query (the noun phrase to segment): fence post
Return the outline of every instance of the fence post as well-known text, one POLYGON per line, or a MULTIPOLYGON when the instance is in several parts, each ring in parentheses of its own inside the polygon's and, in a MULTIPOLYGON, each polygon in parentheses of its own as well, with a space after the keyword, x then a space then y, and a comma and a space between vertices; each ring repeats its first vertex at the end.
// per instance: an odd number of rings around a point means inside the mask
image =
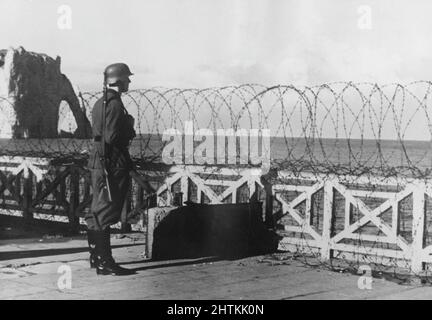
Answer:
POLYGON ((330 243, 332 234, 333 212, 333 196, 334 198, 333 186, 330 180, 326 180, 324 184, 324 192, 323 223, 322 239, 321 250, 321 260, 328 260, 332 258, 333 251, 330 243))
POLYGON ((413 194, 413 212, 412 239, 413 237, 412 246, 412 255, 411 268, 412 272, 417 273, 423 271, 423 256, 424 238, 425 216, 425 193, 424 195, 425 188, 424 184, 418 183, 415 187, 413 194))
POLYGON ((166 197, 166 205, 169 206, 173 205, 174 194, 173 189, 173 185, 168 184, 167 186, 166 197))
POLYGON ((189 201, 189 180, 188 176, 182 176, 181 179, 181 187, 182 199, 180 204, 178 205, 183 206, 184 204, 184 202, 189 201))
POLYGON ((266 183, 264 183, 264 188, 266 196, 265 203, 265 223, 268 228, 274 228, 275 226, 274 220, 273 217, 273 188, 271 184, 266 181, 266 183))
POLYGON ((24 179, 23 192, 23 216, 26 223, 32 222, 33 218, 32 206, 33 190, 33 173, 29 169, 27 173, 28 174, 23 174, 24 179))
POLYGON ((252 199, 256 199, 257 202, 258 198, 257 191, 255 180, 251 178, 249 178, 247 183, 249 191, 249 203, 252 199))
MULTIPOLYGON (((141 208, 143 207, 144 201, 144 190, 142 186, 138 183, 137 184, 137 188, 136 203, 136 207, 141 208)), ((133 182, 133 179, 132 180, 133 182)))
POLYGON ((70 229, 71 233, 77 233, 79 228, 79 219, 76 211, 79 205, 79 171, 75 166, 71 166, 69 170, 70 170, 70 193, 69 206, 68 217, 70 229))
POLYGON ((133 189, 133 181, 132 177, 129 177, 129 187, 125 200, 123 204, 121 216, 121 232, 126 233, 131 232, 131 225, 127 222, 128 218, 128 214, 131 210, 132 191, 133 189))

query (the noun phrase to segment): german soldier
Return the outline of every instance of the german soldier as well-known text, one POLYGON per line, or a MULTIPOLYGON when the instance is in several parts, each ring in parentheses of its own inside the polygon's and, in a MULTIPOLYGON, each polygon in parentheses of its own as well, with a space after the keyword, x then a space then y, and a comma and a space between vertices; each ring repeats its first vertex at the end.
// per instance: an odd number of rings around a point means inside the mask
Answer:
POLYGON ((85 217, 88 228, 88 239, 90 254, 90 266, 96 269, 97 274, 105 274, 122 275, 134 273, 130 270, 120 267, 115 261, 112 256, 110 240, 110 226, 119 222, 123 206, 129 187, 129 173, 133 165, 128 149, 130 142, 135 136, 133 125, 133 119, 127 112, 121 100, 121 94, 128 91, 129 87, 131 72, 128 66, 123 63, 115 63, 106 68, 104 74, 104 96, 95 103, 92 113, 92 126, 94 145, 90 155, 88 166, 91 173, 93 196, 90 212, 85 217))

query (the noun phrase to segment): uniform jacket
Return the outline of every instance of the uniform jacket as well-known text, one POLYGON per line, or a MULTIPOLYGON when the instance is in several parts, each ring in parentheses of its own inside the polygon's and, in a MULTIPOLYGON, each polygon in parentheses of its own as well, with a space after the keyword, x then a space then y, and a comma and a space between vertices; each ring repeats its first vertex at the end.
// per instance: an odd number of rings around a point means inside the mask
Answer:
MULTIPOLYGON (((107 94, 106 117, 106 128, 105 132, 106 154, 105 158, 108 168, 127 169, 132 169, 132 163, 128 148, 130 142, 136 135, 133 126, 133 118, 127 112, 121 100, 119 93, 109 88, 107 94)), ((89 169, 101 169, 100 156, 102 152, 102 147, 101 140, 103 120, 102 118, 103 98, 100 98, 95 104, 92 113, 92 128, 94 143, 93 148, 90 154, 88 165, 89 169)))

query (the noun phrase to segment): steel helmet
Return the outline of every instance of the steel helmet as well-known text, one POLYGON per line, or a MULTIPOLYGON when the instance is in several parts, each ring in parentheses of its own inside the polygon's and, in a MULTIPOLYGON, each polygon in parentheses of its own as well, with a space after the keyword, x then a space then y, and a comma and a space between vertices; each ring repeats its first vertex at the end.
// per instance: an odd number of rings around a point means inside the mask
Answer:
POLYGON ((120 80, 125 78, 126 77, 133 75, 128 66, 124 63, 115 63, 106 67, 104 73, 107 83, 108 84, 115 84, 120 80))

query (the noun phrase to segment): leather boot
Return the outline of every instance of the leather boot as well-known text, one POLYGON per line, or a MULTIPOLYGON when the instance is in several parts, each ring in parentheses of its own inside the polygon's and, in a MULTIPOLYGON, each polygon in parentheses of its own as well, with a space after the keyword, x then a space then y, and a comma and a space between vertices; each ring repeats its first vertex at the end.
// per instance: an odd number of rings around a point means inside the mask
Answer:
POLYGON ((88 245, 90 256, 89 258, 90 268, 96 268, 96 260, 97 256, 95 248, 96 248, 96 242, 95 235, 95 231, 91 230, 87 230, 88 245))
POLYGON ((113 258, 111 253, 110 234, 110 229, 105 230, 96 232, 96 250, 97 254, 96 263, 96 273, 99 275, 128 275, 135 274, 135 272, 131 270, 123 268, 116 263, 113 258))

